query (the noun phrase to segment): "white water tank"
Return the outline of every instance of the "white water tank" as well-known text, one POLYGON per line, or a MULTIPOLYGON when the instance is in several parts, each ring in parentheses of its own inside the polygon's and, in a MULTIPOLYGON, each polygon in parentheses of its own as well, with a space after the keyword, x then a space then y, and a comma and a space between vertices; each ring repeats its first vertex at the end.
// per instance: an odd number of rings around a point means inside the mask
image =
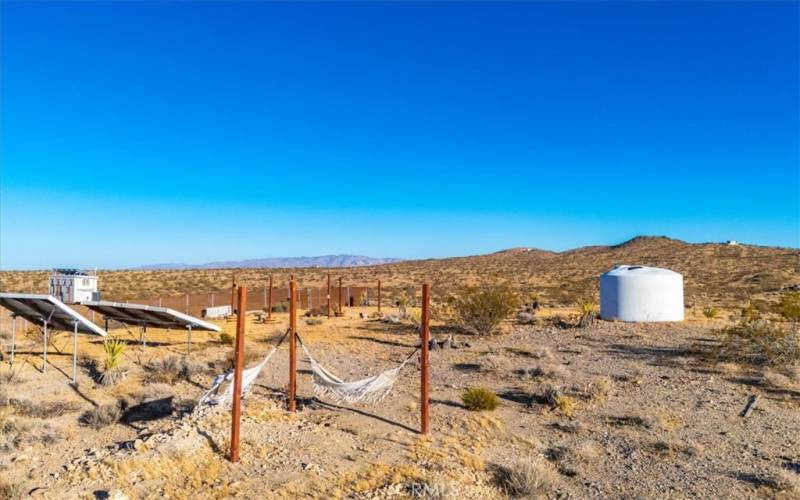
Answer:
POLYGON ((681 274, 665 269, 632 265, 620 265, 600 277, 600 297, 601 315, 602 319, 640 322, 683 321, 684 315, 683 278, 681 274))

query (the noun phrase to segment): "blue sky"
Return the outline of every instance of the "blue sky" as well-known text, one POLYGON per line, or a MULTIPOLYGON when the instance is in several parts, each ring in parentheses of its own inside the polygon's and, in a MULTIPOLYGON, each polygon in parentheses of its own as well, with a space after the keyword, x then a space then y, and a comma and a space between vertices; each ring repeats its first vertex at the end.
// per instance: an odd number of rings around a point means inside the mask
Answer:
POLYGON ((518 245, 560 250, 583 245, 617 243, 638 234, 667 235, 696 242, 732 239, 765 245, 800 246, 800 174, 798 164, 798 3, 693 2, 679 3, 209 3, 130 2, 28 3, 2 2, 2 168, 0 172, 0 269, 47 268, 55 266, 121 267, 160 262, 186 262, 341 253, 418 258, 484 253, 518 245))

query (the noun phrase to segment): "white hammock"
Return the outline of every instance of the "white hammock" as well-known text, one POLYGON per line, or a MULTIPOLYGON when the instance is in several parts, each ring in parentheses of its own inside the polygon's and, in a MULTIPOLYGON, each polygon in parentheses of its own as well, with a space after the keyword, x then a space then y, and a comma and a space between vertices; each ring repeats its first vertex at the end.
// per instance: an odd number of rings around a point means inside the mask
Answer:
POLYGON ((358 381, 346 382, 341 379, 320 365, 311 355, 305 345, 300 342, 312 368, 314 391, 318 397, 325 397, 339 403, 343 402, 348 403, 364 402, 373 403, 378 402, 385 398, 391 390, 401 370, 411 359, 416 350, 397 367, 358 381))
MULTIPOLYGON (((197 408, 206 403, 215 405, 224 403, 228 403, 232 402, 233 390, 234 371, 232 369, 229 373, 216 376, 212 384, 211 388, 202 395, 198 402, 197 408)), ((246 390, 251 383, 256 380, 260 372, 281 345, 286 336, 285 334, 278 343, 266 356, 259 364, 253 367, 243 370, 242 375, 242 396, 246 395, 246 390)))

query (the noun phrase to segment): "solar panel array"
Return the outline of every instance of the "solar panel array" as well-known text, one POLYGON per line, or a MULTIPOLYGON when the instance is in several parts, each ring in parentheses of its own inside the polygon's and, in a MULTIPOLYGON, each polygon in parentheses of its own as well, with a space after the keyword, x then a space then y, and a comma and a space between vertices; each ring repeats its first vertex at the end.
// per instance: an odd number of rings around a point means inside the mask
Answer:
POLYGON ((80 304, 102 315, 108 320, 114 320, 125 324, 145 326, 160 328, 186 328, 190 327, 194 330, 200 330, 220 332, 222 328, 213 324, 174 310, 169 308, 137 304, 131 304, 106 301, 91 301, 80 304))
POLYGON ((77 322, 79 332, 107 336, 107 332, 93 323, 71 308, 52 296, 35 294, 9 293, 0 293, 0 305, 20 317, 24 318, 33 324, 40 325, 46 320, 48 329, 73 331, 77 322))

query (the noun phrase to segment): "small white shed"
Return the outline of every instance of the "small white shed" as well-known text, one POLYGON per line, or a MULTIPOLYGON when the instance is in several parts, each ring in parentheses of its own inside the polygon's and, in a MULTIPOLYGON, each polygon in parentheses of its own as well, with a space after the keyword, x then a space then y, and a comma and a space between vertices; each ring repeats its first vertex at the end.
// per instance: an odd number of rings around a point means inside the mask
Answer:
POLYGON ((607 320, 616 320, 636 322, 684 321, 683 275, 666 269, 633 265, 619 265, 600 277, 600 295, 601 317, 607 320))
POLYGON ((59 269, 54 271, 49 280, 49 295, 56 297, 62 302, 66 304, 72 304, 99 299, 98 290, 98 277, 87 272, 78 270, 68 269, 59 269))

